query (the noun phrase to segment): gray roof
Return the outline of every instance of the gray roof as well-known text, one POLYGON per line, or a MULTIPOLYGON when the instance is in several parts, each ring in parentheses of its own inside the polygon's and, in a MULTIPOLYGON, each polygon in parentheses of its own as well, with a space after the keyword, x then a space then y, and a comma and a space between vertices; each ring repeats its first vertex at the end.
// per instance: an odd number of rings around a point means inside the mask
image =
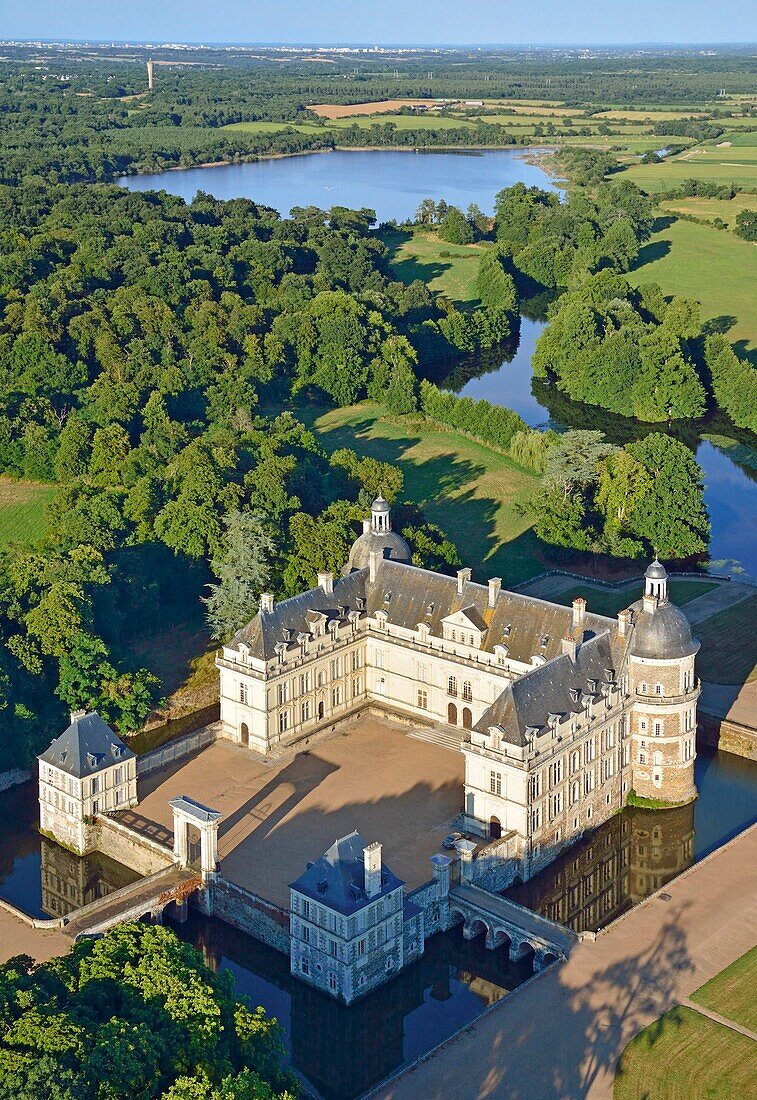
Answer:
POLYGON ((223 815, 220 811, 216 811, 204 806, 188 796, 184 795, 169 800, 169 806, 184 813, 187 817, 204 824, 216 822, 221 819, 223 815))
POLYGON ((692 636, 690 624, 683 612, 669 601, 660 602, 651 612, 645 611, 643 601, 639 601, 631 606, 635 613, 631 652, 635 657, 663 660, 673 660, 696 654, 701 646, 692 636))
POLYGON ((76 718, 66 730, 37 758, 41 761, 50 764, 76 778, 84 778, 114 764, 133 758, 136 754, 124 744, 95 711, 76 718))
POLYGON ((647 568, 644 575, 648 579, 658 579, 662 580, 667 578, 668 574, 663 564, 656 558, 647 568))
MULTIPOLYGON (((494 609, 488 606, 489 586, 467 581, 459 594, 457 578, 385 559, 380 562, 375 582, 370 582, 368 568, 360 569, 334 580, 333 596, 315 588, 277 604, 272 612, 261 612, 231 640, 230 647, 237 648, 242 641, 250 646, 253 656, 267 660, 274 656, 276 645, 282 642, 293 649, 297 646, 297 634, 312 631, 308 615, 312 610, 340 620, 351 610, 367 611, 372 615, 381 610, 386 612, 389 624, 415 630, 420 623, 427 623, 432 636, 443 636, 442 620, 458 611, 464 611, 484 633, 482 650, 492 652, 497 644, 506 645, 511 659, 528 664, 536 654, 548 660, 561 653, 561 639, 572 633, 572 608, 505 590, 498 591, 494 609)), ((587 612, 582 619, 582 638, 587 639, 601 632, 609 632, 613 646, 617 646, 617 621, 587 612)))
POLYGON ((502 726, 502 737, 506 742, 522 747, 528 745, 527 729, 543 730, 548 726, 550 714, 566 715, 583 712, 586 695, 601 699, 603 686, 615 679, 617 650, 613 651, 609 632, 605 631, 583 643, 577 650, 575 662, 569 654, 563 654, 533 669, 508 685, 501 695, 484 713, 475 728, 484 732, 493 726, 502 726))
POLYGON ((371 552, 377 552, 394 561, 406 564, 411 564, 412 553, 408 544, 401 535, 391 530, 383 532, 367 531, 360 535, 351 548, 347 564, 344 570, 344 574, 368 567, 371 552))
POLYGON ((354 831, 346 836, 339 839, 294 882, 290 884, 291 888, 327 907, 348 916, 405 884, 382 863, 381 891, 369 899, 365 892, 364 849, 367 845, 358 832, 354 831))

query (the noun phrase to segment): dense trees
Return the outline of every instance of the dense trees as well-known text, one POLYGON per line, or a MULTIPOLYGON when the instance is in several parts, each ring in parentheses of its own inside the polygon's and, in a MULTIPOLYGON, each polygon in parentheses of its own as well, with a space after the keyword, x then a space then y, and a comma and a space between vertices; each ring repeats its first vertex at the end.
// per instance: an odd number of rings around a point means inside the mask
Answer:
POLYGON ((36 967, 28 956, 17 956, 0 966, 0 1075, 6 1100, 188 1100, 292 1100, 300 1092, 295 1077, 281 1066, 284 1053, 278 1023, 233 994, 233 980, 227 971, 216 974, 206 968, 198 952, 165 928, 127 923, 96 939, 86 939, 76 944, 67 955, 36 967))

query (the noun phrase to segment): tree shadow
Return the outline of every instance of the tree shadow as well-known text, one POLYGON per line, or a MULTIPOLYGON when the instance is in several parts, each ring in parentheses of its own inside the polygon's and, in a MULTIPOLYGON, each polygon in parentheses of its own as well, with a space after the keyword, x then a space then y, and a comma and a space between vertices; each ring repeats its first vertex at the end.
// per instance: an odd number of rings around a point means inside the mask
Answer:
POLYGON ((722 315, 708 319, 702 323, 702 332, 704 336, 712 334, 726 334, 737 322, 737 318, 732 315, 722 315))
POLYGON ((669 240, 665 239, 650 242, 642 246, 633 265, 632 270, 637 270, 647 264, 663 258, 669 254, 671 250, 671 244, 669 240))
POLYGON ((733 342, 733 347, 736 354, 741 358, 750 362, 755 367, 757 367, 757 347, 752 346, 744 339, 733 342))

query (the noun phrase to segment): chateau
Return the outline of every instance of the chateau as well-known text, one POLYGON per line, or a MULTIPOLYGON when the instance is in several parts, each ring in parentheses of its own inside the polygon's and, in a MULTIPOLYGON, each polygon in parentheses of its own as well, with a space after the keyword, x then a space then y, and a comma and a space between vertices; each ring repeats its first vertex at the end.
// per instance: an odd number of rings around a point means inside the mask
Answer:
POLYGON ((340 577, 321 573, 317 587, 278 604, 264 593, 258 615, 225 646, 219 658, 222 735, 265 754, 306 747, 312 737, 362 709, 380 711, 427 729, 432 740, 435 727, 453 731, 466 763, 460 828, 482 839, 511 835, 520 878, 527 880, 583 832, 599 825, 625 804, 629 793, 663 803, 680 804, 695 799, 694 774, 696 707, 700 689, 693 668, 698 647, 685 616, 669 601, 666 569, 656 560, 646 569, 644 597, 613 619, 588 613, 583 598, 568 608, 504 590, 498 577, 477 585, 466 568, 452 577, 413 567, 408 544, 391 527, 389 505, 378 497, 340 577))

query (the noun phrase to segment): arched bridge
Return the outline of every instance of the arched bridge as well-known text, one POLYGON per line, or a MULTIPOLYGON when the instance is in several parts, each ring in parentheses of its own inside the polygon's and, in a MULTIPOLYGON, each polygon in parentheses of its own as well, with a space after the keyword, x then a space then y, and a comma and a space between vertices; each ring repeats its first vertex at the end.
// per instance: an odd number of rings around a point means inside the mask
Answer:
POLYGON ((202 879, 196 872, 177 866, 171 866, 153 875, 141 879, 89 904, 73 913, 70 919, 64 918, 63 931, 74 939, 83 936, 100 934, 120 923, 147 918, 161 924, 164 908, 173 903, 176 908, 185 907, 188 896, 202 887, 202 879))
POLYGON ((482 933, 486 932, 486 947, 493 950, 507 944, 509 955, 513 961, 521 959, 532 951, 534 955, 534 969, 538 970, 558 959, 567 957, 578 937, 568 929, 505 898, 468 883, 463 883, 452 889, 449 895, 450 915, 456 913, 464 919, 463 934, 466 939, 471 939, 482 933))

